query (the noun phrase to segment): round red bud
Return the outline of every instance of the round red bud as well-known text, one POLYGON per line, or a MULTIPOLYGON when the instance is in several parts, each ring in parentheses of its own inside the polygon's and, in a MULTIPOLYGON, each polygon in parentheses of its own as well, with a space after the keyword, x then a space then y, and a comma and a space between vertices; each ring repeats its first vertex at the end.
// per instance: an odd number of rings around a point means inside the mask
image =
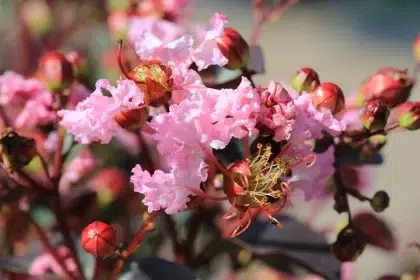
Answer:
POLYGON ((334 114, 338 113, 344 108, 345 100, 344 94, 339 86, 333 83, 329 82, 322 83, 311 92, 312 100, 313 105, 318 109, 323 108, 330 110, 334 114))
POLYGON ((134 130, 139 128, 146 123, 147 120, 149 116, 149 113, 147 107, 144 108, 127 110, 118 112, 115 116, 115 120, 119 125, 125 129, 130 130, 134 130))
POLYGON ((360 114, 360 121, 364 128, 372 132, 379 131, 384 129, 387 123, 388 119, 390 115, 390 110, 387 105, 384 101, 378 99, 374 99, 367 102, 364 106, 360 114))
POLYGON ((73 66, 72 65, 63 54, 56 52, 48 52, 41 57, 38 70, 41 78, 45 85, 48 89, 54 92, 58 92, 63 90, 67 88, 71 85, 74 80, 73 66))
POLYGON ((109 225, 100 221, 95 221, 90 224, 83 229, 81 239, 82 246, 84 250, 96 257, 103 258, 108 256, 112 254, 117 248, 116 244, 117 242, 117 235, 115 229, 109 225))
POLYGON ((228 59, 228 63, 223 67, 230 69, 237 69, 245 67, 247 65, 249 57, 249 47, 245 39, 241 36, 239 32, 232 28, 226 27, 224 30, 223 35, 217 39, 217 45, 220 50, 224 56, 228 59))
POLYGON ((382 99, 391 109, 406 101, 409 97, 415 81, 413 78, 409 77, 407 69, 385 68, 381 68, 362 83, 359 89, 356 105, 361 107, 368 101, 374 99, 382 99))
POLYGON ((319 76, 315 70, 314 69, 305 67, 298 70, 295 77, 292 80, 292 87, 297 91, 300 93, 304 92, 310 92, 320 85, 320 81, 319 76))

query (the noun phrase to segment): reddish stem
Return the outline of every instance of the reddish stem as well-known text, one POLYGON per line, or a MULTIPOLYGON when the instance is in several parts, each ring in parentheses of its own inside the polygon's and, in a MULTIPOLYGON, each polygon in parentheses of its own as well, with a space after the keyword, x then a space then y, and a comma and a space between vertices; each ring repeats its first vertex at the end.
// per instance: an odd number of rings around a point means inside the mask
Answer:
POLYGON ((58 184, 62 174, 63 160, 63 156, 62 151, 64 143, 64 139, 66 132, 64 128, 65 127, 59 127, 58 130, 58 141, 56 151, 54 157, 54 166, 52 178, 52 181, 55 186, 56 189, 58 189, 59 184, 58 184))
POLYGON ((68 226, 67 216, 62 206, 59 192, 57 188, 53 191, 55 191, 55 195, 52 208, 54 213, 56 217, 58 226, 63 236, 64 241, 66 245, 69 249, 72 257, 76 265, 80 279, 85 279, 80 261, 77 255, 77 251, 74 243, 72 239, 70 230, 68 226))
POLYGON ((123 267, 125 260, 133 253, 144 238, 146 233, 150 231, 149 228, 150 224, 154 221, 161 212, 160 211, 156 211, 151 213, 147 220, 145 221, 129 244, 127 250, 125 250, 122 254, 120 258, 116 263, 113 269, 110 277, 109 280, 116 280, 118 277, 123 267))
POLYGON ((41 243, 45 249, 56 261, 60 266, 69 279, 73 279, 77 280, 77 277, 74 276, 72 272, 70 272, 65 264, 64 260, 60 257, 56 251, 50 243, 46 234, 42 228, 34 221, 30 214, 23 212, 23 213, 34 227, 39 238, 41 243))

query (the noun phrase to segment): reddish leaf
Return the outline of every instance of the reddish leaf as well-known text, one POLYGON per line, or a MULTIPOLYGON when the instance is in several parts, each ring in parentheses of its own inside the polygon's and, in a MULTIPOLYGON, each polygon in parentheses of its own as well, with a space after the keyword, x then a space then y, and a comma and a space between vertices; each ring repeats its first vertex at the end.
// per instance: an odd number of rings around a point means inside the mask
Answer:
POLYGON ((365 234, 368 244, 384 249, 388 251, 392 251, 396 250, 396 242, 395 237, 391 229, 387 223, 373 214, 369 213, 361 213, 353 216, 353 224, 357 227, 365 234))

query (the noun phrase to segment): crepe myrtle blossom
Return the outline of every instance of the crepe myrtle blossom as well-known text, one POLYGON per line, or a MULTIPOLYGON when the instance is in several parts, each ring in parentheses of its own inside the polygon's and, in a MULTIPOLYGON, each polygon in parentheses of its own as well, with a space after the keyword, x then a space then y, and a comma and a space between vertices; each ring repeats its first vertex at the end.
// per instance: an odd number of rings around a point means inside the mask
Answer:
POLYGON ((14 126, 19 129, 30 129, 40 125, 48 124, 56 119, 56 114, 51 108, 53 101, 52 95, 44 86, 42 82, 34 78, 26 78, 21 75, 11 71, 9 71, 0 76, 0 104, 8 109, 11 108, 10 113, 13 114, 14 126))
POLYGON ((103 144, 109 143, 119 127, 115 119, 115 115, 121 111, 141 108, 144 103, 144 94, 138 86, 132 80, 118 80, 116 87, 112 86, 109 81, 103 79, 97 81, 95 91, 87 98, 78 104, 74 110, 59 110, 58 115, 63 118, 59 123, 66 128, 68 132, 72 133, 77 141, 83 144, 88 144, 94 142, 99 142, 103 144))
POLYGON ((188 68, 189 65, 194 62, 200 70, 204 69, 211 65, 223 66, 228 62, 227 58, 223 56, 217 45, 217 39, 223 35, 224 27, 227 23, 227 17, 216 12, 211 19, 211 28, 206 30, 203 34, 198 34, 195 39, 192 35, 185 34, 179 37, 175 38, 179 30, 172 24, 162 21, 146 24, 141 33, 133 28, 139 26, 138 21, 132 23, 130 30, 131 38, 135 46, 136 52, 141 59, 146 60, 158 60, 173 66, 182 66, 188 68))
POLYGON ((208 179, 208 167, 206 160, 211 152, 211 148, 223 150, 233 137, 240 139, 256 133, 256 117, 260 108, 259 95, 247 79, 243 78, 241 83, 237 89, 228 89, 218 90, 207 88, 200 91, 177 104, 171 105, 168 113, 156 116, 149 125, 155 130, 154 138, 157 142, 159 153, 165 157, 169 168, 169 172, 158 170, 152 174, 142 169, 138 164, 133 170, 132 180, 136 192, 142 193, 145 197, 143 202, 147 206, 149 211, 164 209, 168 213, 175 213, 186 208, 186 204, 189 200, 189 196, 200 192, 200 185, 208 179))

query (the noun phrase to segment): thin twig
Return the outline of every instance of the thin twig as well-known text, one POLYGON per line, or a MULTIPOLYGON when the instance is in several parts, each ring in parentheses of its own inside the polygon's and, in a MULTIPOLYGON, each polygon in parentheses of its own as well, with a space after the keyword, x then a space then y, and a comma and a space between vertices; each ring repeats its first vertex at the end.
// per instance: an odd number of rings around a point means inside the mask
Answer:
POLYGON ((77 276, 76 278, 71 271, 69 271, 63 259, 58 254, 54 248, 50 243, 46 234, 42 228, 35 222, 29 213, 23 212, 22 212, 28 219, 29 221, 34 227, 39 238, 41 243, 49 254, 54 258, 63 270, 66 275, 71 279, 73 279, 77 280, 77 276))
POLYGON ((149 227, 161 212, 159 211, 154 211, 156 212, 152 212, 148 218, 142 225, 134 237, 129 244, 126 250, 122 253, 120 257, 114 266, 114 267, 110 276, 109 280, 116 280, 118 277, 124 265, 126 259, 133 253, 144 238, 146 233, 150 231, 149 227))
POLYGON ((64 143, 64 139, 66 132, 64 128, 59 126, 58 131, 58 141, 56 151, 54 157, 54 166, 53 173, 52 177, 53 183, 58 190, 58 184, 62 174, 63 160, 63 156, 62 151, 64 143))

